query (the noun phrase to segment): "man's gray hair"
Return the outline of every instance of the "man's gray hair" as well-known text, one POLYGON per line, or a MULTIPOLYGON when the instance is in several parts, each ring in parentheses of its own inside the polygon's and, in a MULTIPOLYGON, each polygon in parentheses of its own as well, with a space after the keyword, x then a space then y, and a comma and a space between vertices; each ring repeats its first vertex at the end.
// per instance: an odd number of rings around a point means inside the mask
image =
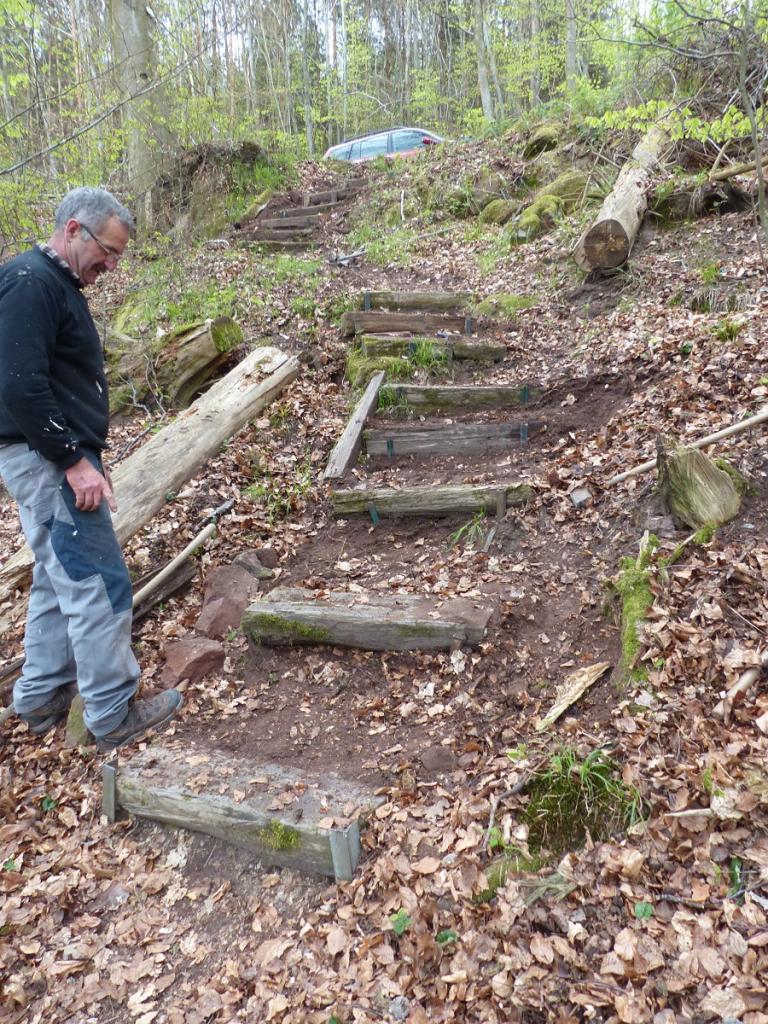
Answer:
POLYGON ((61 202, 55 214, 55 230, 62 230, 69 219, 73 218, 98 231, 112 217, 118 219, 128 230, 132 237, 135 233, 135 219, 132 213, 124 206, 108 191, 94 187, 78 187, 67 193, 61 202))

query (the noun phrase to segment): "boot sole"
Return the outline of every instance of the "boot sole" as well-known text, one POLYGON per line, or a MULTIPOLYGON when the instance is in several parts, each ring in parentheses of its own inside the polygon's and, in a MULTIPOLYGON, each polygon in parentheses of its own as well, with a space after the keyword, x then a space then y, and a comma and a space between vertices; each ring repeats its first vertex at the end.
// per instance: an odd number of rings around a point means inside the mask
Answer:
POLYGON ((96 738, 96 743, 97 749, 101 752, 111 752, 126 744, 142 738, 148 733, 171 720, 181 707, 183 703, 183 697, 176 706, 162 719, 145 726, 142 730, 136 732, 118 741, 107 741, 103 739, 96 738))

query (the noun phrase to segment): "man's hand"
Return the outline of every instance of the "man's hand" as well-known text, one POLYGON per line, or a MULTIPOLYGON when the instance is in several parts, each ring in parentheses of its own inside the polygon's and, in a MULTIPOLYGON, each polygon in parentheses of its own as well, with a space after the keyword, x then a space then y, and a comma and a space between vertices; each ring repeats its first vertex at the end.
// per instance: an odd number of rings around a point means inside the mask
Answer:
POLYGON ((94 468, 86 458, 82 459, 65 471, 65 476, 74 493, 76 507, 83 511, 93 511, 99 508, 102 498, 106 500, 112 512, 116 511, 117 507, 110 484, 106 478, 94 468))

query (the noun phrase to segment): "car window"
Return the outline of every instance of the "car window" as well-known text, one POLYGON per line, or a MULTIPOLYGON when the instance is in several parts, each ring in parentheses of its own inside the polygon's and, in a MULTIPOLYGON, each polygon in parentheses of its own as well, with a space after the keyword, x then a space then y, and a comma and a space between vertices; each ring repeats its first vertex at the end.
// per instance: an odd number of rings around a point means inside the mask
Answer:
POLYGON ((349 160, 350 158, 351 145, 349 144, 337 146, 331 151, 330 155, 332 159, 341 160, 349 160))
POLYGON ((386 133, 361 140, 360 147, 360 154, 361 158, 369 158, 386 154, 388 137, 386 133))
POLYGON ((352 145, 348 159, 351 161, 358 160, 360 159, 360 142, 357 142, 352 145))
POLYGON ((392 133, 393 152, 404 152, 422 146, 424 133, 412 130, 401 130, 392 133))

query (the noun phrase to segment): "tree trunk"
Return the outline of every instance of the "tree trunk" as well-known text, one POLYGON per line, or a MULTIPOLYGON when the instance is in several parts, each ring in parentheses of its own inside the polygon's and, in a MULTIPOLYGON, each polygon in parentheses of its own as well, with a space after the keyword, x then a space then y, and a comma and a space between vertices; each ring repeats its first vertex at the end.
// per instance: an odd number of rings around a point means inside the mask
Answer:
POLYGON ((583 270, 612 269, 622 265, 628 258, 647 207, 646 193, 651 174, 658 165, 669 144, 669 136, 659 127, 654 124, 633 151, 631 158, 624 164, 611 192, 604 201, 596 219, 578 241, 573 251, 575 261, 583 270))
POLYGON ((566 84, 568 93, 572 95, 578 72, 577 35, 576 0, 566 0, 566 84))
MULTIPOLYGON (((122 545, 147 524, 162 505, 169 490, 177 490, 217 451, 224 440, 234 434, 267 405, 299 372, 298 360, 271 346, 257 349, 173 421, 115 469, 112 475, 118 510, 113 520, 119 541, 122 545)), ((25 546, 0 567, 0 604, 11 599, 16 589, 28 589, 34 557, 29 548, 25 546)), ((0 636, 25 613, 26 601, 17 600, 7 616, 0 618, 0 636)))
POLYGON ((474 0, 474 35, 476 51, 478 83, 481 99, 483 114, 488 121, 494 121, 494 111, 492 97, 489 84, 489 74, 483 27, 484 12, 482 0, 474 0))
POLYGON ((303 47, 302 60, 304 103, 305 131, 309 158, 313 159, 315 155, 312 106, 310 63, 309 26, 309 0, 304 0, 303 11, 303 47))

